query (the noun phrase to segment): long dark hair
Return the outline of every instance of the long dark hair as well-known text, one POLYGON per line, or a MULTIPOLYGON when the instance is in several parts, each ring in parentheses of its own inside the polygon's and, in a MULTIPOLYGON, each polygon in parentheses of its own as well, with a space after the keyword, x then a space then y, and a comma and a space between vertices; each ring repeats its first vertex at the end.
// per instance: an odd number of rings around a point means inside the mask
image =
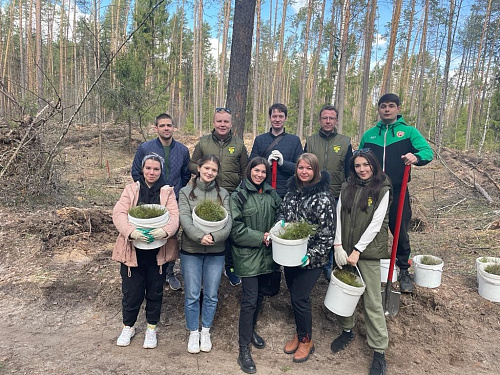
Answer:
POLYGON ((246 169, 245 172, 245 176, 248 181, 252 182, 251 175, 251 170, 258 165, 264 164, 266 171, 266 179, 270 174, 270 165, 267 159, 259 156, 253 158, 252 158, 248 164, 246 169))
MULTIPOLYGON (((197 162, 198 167, 202 167, 205 163, 209 162, 213 162, 217 164, 218 175, 221 168, 220 161, 215 155, 211 154, 209 155, 205 155, 200 158, 197 162)), ((192 189, 189 195, 190 200, 191 199, 196 199, 196 196, 194 192, 197 186, 197 180, 200 176, 200 172, 198 171, 197 171, 196 175, 192 180, 192 189)), ((213 181, 215 181, 215 186, 217 193, 217 197, 220 203, 222 204, 222 199, 220 195, 220 187, 218 183, 217 178, 213 181)))
POLYGON ((347 185, 342 195, 342 209, 350 213, 351 211, 356 191, 356 186, 361 182, 355 171, 355 167, 354 166, 356 158, 361 157, 365 158, 368 162, 372 170, 373 175, 366 187, 362 192, 359 201, 361 210, 366 212, 368 207, 368 198, 371 197, 375 204, 378 197, 378 193, 387 177, 383 171, 374 153, 370 150, 361 150, 355 151, 349 161, 349 176, 347 185))

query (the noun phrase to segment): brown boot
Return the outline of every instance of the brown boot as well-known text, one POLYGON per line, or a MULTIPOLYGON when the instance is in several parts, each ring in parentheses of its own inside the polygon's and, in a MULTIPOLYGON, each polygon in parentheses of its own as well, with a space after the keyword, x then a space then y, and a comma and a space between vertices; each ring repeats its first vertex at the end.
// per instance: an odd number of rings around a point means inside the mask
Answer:
POLYGON ((293 362, 299 363, 307 361, 311 353, 312 354, 313 353, 315 348, 313 343, 312 340, 304 339, 304 341, 299 343, 299 345, 293 357, 293 362))
POLYGON ((287 354, 291 354, 295 353, 299 345, 298 335, 296 333, 293 338, 287 342, 284 348, 284 352, 287 354))

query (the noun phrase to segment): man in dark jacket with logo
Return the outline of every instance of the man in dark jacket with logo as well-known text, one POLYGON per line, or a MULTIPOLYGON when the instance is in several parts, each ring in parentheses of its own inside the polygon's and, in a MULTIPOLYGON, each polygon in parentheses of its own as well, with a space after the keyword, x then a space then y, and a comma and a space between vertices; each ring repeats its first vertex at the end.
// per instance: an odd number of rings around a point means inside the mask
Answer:
MULTIPOLYGON (((360 142, 360 148, 370 148, 376 155, 384 171, 389 177, 393 186, 393 200, 390 208, 389 219, 389 226, 392 233, 394 232, 404 169, 406 164, 420 166, 428 164, 433 158, 433 151, 425 139, 417 129, 406 124, 400 112, 400 98, 394 94, 385 94, 378 100, 378 112, 380 119, 376 126, 368 130, 364 133, 360 142)), ((403 212, 397 250, 397 265, 400 269, 399 279, 401 292, 408 293, 413 292, 413 281, 408 273, 409 263, 409 258, 411 251, 408 232, 412 214, 411 210, 409 193, 407 190, 403 206, 403 212)))
MULTIPOLYGON (((319 131, 306 139, 306 143, 303 151, 315 154, 318 158, 321 170, 327 170, 331 176, 330 187, 330 191, 337 202, 340 193, 341 185, 349 175, 349 168, 348 163, 352 155, 352 148, 350 138, 337 132, 338 111, 333 105, 326 105, 321 108, 319 115, 320 121, 320 127, 319 131)), ((329 280, 332 269, 333 259, 333 249, 329 254, 329 261, 324 270, 325 277, 329 280)))
MULTIPOLYGON (((176 198, 178 201, 180 189, 188 183, 191 177, 188 167, 189 163, 189 151, 187 147, 173 138, 174 126, 172 117, 168 114, 164 113, 157 116, 155 123, 155 130, 157 131, 158 137, 152 140, 142 143, 136 152, 133 163, 131 172, 134 182, 138 180, 142 173, 142 163, 144 156, 154 153, 158 155, 162 160, 162 169, 166 183, 174 188, 176 198)), ((173 270, 176 261, 167 262, 166 275, 166 279, 172 290, 177 290, 181 288, 180 282, 176 277, 173 270)))
MULTIPOLYGON (((217 176, 217 180, 220 186, 226 189, 230 194, 234 191, 241 181, 244 175, 248 162, 248 153, 245 145, 242 139, 232 135, 232 117, 230 109, 226 108, 216 108, 213 121, 214 128, 210 134, 201 137, 196 145, 189 164, 189 169, 195 175, 197 171, 197 162, 203 155, 216 155, 220 161, 221 167, 217 176)), ((230 239, 226 240, 225 259, 225 275, 229 278, 231 285, 235 286, 241 283, 241 280, 234 272, 231 250, 232 245, 230 239)))
MULTIPOLYGON (((287 181, 295 172, 295 164, 298 158, 303 152, 302 144, 299 137, 295 135, 287 133, 284 128, 287 117, 287 107, 280 103, 275 103, 269 109, 271 128, 269 132, 260 135, 255 138, 250 157, 252 159, 257 156, 265 157, 272 164, 272 160, 276 160, 278 165, 277 169, 276 190, 279 196, 283 198, 287 191, 287 181)), ((271 183, 271 176, 267 176, 266 182, 271 183)))

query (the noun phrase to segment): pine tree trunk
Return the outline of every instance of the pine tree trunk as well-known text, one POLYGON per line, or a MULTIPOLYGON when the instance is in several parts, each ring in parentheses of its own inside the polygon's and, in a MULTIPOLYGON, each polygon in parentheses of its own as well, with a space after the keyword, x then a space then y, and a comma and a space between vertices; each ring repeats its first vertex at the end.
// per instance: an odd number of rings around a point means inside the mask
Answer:
POLYGON ((483 46, 488 29, 490 20, 492 0, 489 0, 484 20, 479 47, 477 54, 477 58, 474 67, 472 79, 469 88, 468 113, 466 135, 465 146, 465 150, 468 150, 470 148, 473 117, 474 112, 476 108, 476 87, 477 83, 476 80, 478 76, 478 71, 482 57, 483 51, 483 46))
POLYGON ((318 39, 317 44, 312 71, 313 71, 312 77, 313 81, 312 80, 311 96, 309 112, 310 113, 309 120, 309 124, 308 128, 307 135, 312 135, 314 125, 314 119, 316 114, 315 107, 316 101, 318 69, 319 65, 320 56, 322 51, 322 47, 323 39, 322 40, 323 32, 323 27, 325 11, 326 4, 326 0, 323 0, 322 5, 321 14, 319 22, 318 39))
POLYGON ((303 50, 304 52, 302 60, 302 65, 300 77, 299 92, 299 102, 298 119, 297 130, 296 134, 302 139, 303 133, 304 114, 306 83, 307 77, 308 55, 309 33, 310 26, 312 15, 313 4, 313 0, 309 0, 307 19, 305 27, 305 36, 303 50))
POLYGON ((388 49, 386 62, 384 67, 383 76, 381 84, 381 95, 388 93, 391 87, 390 83, 391 77, 392 66, 397 39, 398 30, 399 24, 402 5, 402 0, 395 0, 395 4, 392 15, 391 26, 390 40, 388 49))
POLYGON ((427 52, 426 47, 427 31, 429 8, 429 4, 430 0, 426 0, 424 8, 424 20, 421 39, 420 43, 419 58, 418 58, 420 70, 418 84, 417 112, 416 119, 415 127, 419 128, 421 120, 422 105, 423 99, 423 88, 426 59, 427 52))
POLYGON ((369 0, 367 6, 365 20, 364 43, 363 72, 360 111, 360 117, 358 131, 358 138, 360 140, 365 130, 366 113, 368 98, 371 58, 371 53, 373 41, 373 37, 377 7, 377 0, 369 0))
POLYGON ((249 70, 251 61, 253 31, 256 0, 235 0, 232 41, 231 46, 231 54, 226 105, 232 110, 233 133, 238 136, 243 137, 245 126, 246 103, 247 99, 249 70))
POLYGON ((338 113, 338 122, 337 129, 339 133, 342 133, 344 103, 346 75, 347 59, 348 37, 349 29, 349 25, 351 17, 350 10, 350 0, 346 0, 343 7, 342 12, 343 16, 342 18, 341 43, 340 64, 338 74, 338 85, 337 96, 336 100, 338 113))
POLYGON ((254 139, 257 135, 258 120, 259 104, 259 85, 260 53, 260 40, 261 18, 261 0, 256 0, 256 36, 254 65, 253 78, 253 95, 252 118, 252 132, 254 139))

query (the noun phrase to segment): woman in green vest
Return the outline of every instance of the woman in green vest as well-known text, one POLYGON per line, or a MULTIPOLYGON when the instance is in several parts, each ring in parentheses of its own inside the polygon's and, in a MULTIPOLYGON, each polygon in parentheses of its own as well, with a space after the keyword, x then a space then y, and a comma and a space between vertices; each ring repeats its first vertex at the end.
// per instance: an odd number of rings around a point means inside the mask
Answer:
MULTIPOLYGON (((366 285, 366 290, 362 296, 368 344, 375 351, 369 375, 384 374, 387 367, 384 354, 388 344, 388 336, 381 294, 380 271, 380 259, 388 257, 388 227, 389 209, 392 198, 392 188, 390 180, 382 170, 376 157, 370 149, 362 149, 353 152, 353 157, 349 160, 350 174, 348 181, 343 184, 337 207, 337 222, 334 249, 335 260, 340 269, 347 264, 358 267, 366 285)), ((343 331, 331 344, 331 350, 336 353, 345 348, 353 339, 354 316, 348 317, 337 317, 343 331)))

